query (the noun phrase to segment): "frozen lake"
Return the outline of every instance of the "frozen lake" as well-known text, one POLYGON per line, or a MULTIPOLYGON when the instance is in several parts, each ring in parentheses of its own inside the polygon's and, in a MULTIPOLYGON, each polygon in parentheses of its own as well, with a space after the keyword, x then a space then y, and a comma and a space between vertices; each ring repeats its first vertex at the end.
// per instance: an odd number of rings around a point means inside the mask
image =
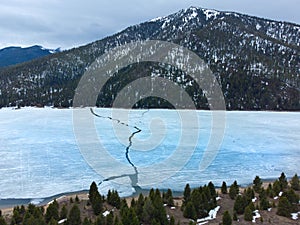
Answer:
POLYGON ((265 179, 278 177, 283 170, 287 176, 292 176, 296 173, 300 174, 300 112, 226 112, 225 130, 222 134, 223 142, 206 169, 199 171, 199 166, 211 137, 212 125, 211 111, 195 111, 198 124, 197 126, 189 111, 161 110, 128 110, 94 109, 94 113, 99 116, 92 115, 90 109, 74 109, 80 112, 88 114, 92 120, 98 140, 93 139, 88 126, 79 127, 81 122, 74 127, 74 113, 72 109, 28 108, 17 110, 7 108, 0 110, 0 199, 11 198, 43 198, 61 193, 88 189, 92 181, 101 182, 100 189, 104 192, 109 188, 116 188, 123 196, 131 194, 134 190, 131 185, 135 179, 136 184, 143 188, 170 188, 181 191, 188 182, 194 187, 213 181, 216 186, 220 186, 224 179, 230 185, 235 179, 241 184, 251 183, 256 174, 265 179), (107 155, 97 152, 100 144, 105 151, 107 155), (124 121, 123 113, 128 115, 128 121, 124 121), (181 122, 181 118, 192 118, 187 121, 181 122), (74 129, 79 131, 75 136, 74 129), (179 153, 175 150, 180 146, 179 153))

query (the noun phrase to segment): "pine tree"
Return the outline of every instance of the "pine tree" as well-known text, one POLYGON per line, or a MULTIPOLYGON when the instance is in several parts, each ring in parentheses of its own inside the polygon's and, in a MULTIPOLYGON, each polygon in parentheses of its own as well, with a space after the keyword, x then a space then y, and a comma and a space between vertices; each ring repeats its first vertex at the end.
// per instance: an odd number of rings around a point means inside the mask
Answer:
POLYGON ((75 200, 76 203, 79 203, 79 199, 78 195, 76 195, 75 200))
POLYGON ((111 205, 117 208, 118 209, 120 209, 121 205, 121 200, 117 191, 115 190, 110 191, 109 189, 107 197, 107 202, 111 205))
POLYGON ((166 193, 163 193, 163 202, 169 206, 174 206, 173 194, 171 189, 168 189, 166 193))
POLYGON ((285 190, 287 188, 288 184, 287 179, 284 173, 282 171, 280 178, 279 176, 279 181, 281 189, 281 191, 285 190))
MULTIPOLYGON (((250 187, 248 187, 244 192, 244 196, 246 197, 247 203, 248 204, 249 204, 253 201, 252 200, 255 196, 255 194, 252 188, 250 187)), ((261 191, 264 191, 262 188, 261 191)))
POLYGON ((154 209, 154 218, 162 225, 167 225, 168 223, 167 216, 165 208, 163 204, 163 201, 160 193, 158 189, 157 189, 155 193, 155 196, 152 202, 154 209))
POLYGON ((235 210, 233 213, 233 220, 236 221, 238 220, 237 214, 235 210))
POLYGON ((273 184, 273 191, 275 196, 278 196, 279 192, 282 190, 281 187, 280 183, 277 179, 273 184))
POLYGON ((297 205, 299 202, 299 195, 297 195, 293 189, 291 189, 289 190, 285 192, 284 192, 282 196, 285 196, 291 204, 295 206, 296 207, 294 207, 296 211, 297 209, 297 205))
POLYGON ((143 212, 144 202, 145 204, 144 199, 144 198, 143 194, 140 193, 140 194, 137 201, 136 206, 136 212, 139 219, 140 220, 142 220, 143 212))
POLYGON ((117 225, 122 225, 122 222, 120 221, 118 216, 115 216, 114 223, 112 224, 117 225))
POLYGON ((255 207, 253 202, 250 202, 248 206, 251 210, 252 212, 255 211, 255 207))
POLYGON ((101 214, 99 215, 98 215, 94 224, 95 225, 105 225, 105 220, 102 214, 101 214))
POLYGON ((151 222, 151 218, 153 218, 154 214, 154 207, 151 200, 148 197, 145 201, 143 208, 143 212, 142 217, 143 221, 148 222, 148 223, 151 222))
POLYGON ((280 197, 278 205, 277 214, 277 215, 281 216, 290 217, 290 213, 291 213, 292 206, 291 204, 285 196, 281 196, 283 197, 280 197))
POLYGON ((184 195, 183 204, 187 204, 190 200, 191 194, 191 189, 189 184, 186 184, 184 191, 184 195))
POLYGON ((191 203, 193 202, 188 202, 184 210, 183 214, 185 218, 189 218, 195 220, 197 217, 195 208, 193 204, 191 203))
POLYGON ((264 210, 268 210, 266 209, 270 208, 270 204, 266 197, 267 196, 265 196, 261 198, 260 201, 260 209, 264 210))
POLYGON ((92 205, 92 202, 93 204, 95 198, 98 197, 99 194, 97 186, 95 182, 92 182, 91 186, 90 184, 89 195, 89 199, 92 205))
POLYGON ((102 211, 102 206, 103 204, 101 195, 99 194, 97 186, 95 182, 92 182, 92 183, 89 190, 89 199, 92 206, 93 210, 95 214, 95 215, 99 215, 102 211))
POLYGON ((227 185, 225 181, 223 181, 221 188, 222 195, 223 194, 227 194, 228 193, 227 190, 227 185))
POLYGON ((85 217, 83 222, 82 225, 92 225, 92 222, 86 217, 85 217))
POLYGON ((290 182, 291 184, 291 188, 296 191, 299 191, 300 189, 300 185, 299 178, 297 174, 295 174, 291 180, 290 182))
POLYGON ((58 204, 56 200, 54 200, 53 203, 51 203, 48 207, 46 211, 45 219, 47 223, 51 220, 51 218, 55 219, 57 221, 59 218, 59 208, 58 204))
POLYGON ((2 216, 1 214, 0 219, 0 225, 7 225, 6 221, 5 220, 2 216))
POLYGON ((268 197, 273 198, 274 196, 273 188, 271 183, 270 182, 266 191, 266 193, 268 197))
POLYGON ((69 215, 67 219, 67 224, 70 225, 81 225, 81 219, 79 207, 75 204, 71 209, 69 215))
POLYGON ((110 212, 108 216, 107 214, 106 220, 106 224, 109 225, 113 225, 114 217, 114 216, 113 212, 110 212))
POLYGON ((235 198, 239 193, 239 187, 237 183, 237 181, 233 181, 235 182, 230 186, 229 193, 229 195, 231 199, 235 199, 235 198))
POLYGON ((229 211, 225 211, 223 215, 222 222, 223 225, 232 225, 232 219, 230 214, 229 211))
POLYGON ((153 201, 153 200, 155 196, 155 192, 153 188, 151 188, 149 192, 149 196, 152 201, 153 201))
MULTIPOLYGON (((170 219, 170 221, 169 225, 175 225, 175 220, 173 214, 170 219)), ((1 224, 0 223, 0 225, 1 225, 1 224)))
POLYGON ((66 219, 68 214, 68 211, 65 205, 63 205, 62 209, 61 207, 60 216, 61 221, 62 219, 66 219))
POLYGON ((252 211, 250 208, 250 207, 247 206, 245 209, 244 216, 245 221, 252 221, 253 218, 252 211))
POLYGON ((253 181, 253 188, 256 193, 259 193, 261 189, 262 185, 262 182, 259 176, 256 176, 254 180, 253 181))
POLYGON ((210 181, 208 184, 208 187, 210 191, 211 198, 215 199, 217 196, 217 195, 214 184, 210 181))
POLYGON ((240 195, 239 194, 236 198, 235 202, 234 203, 234 211, 238 214, 243 214, 244 212, 245 207, 247 204, 247 202, 245 202, 245 198, 244 198, 240 195))
POLYGON ((49 225, 58 225, 57 219, 56 221, 53 217, 52 217, 48 224, 49 225))
POLYGON ((139 225, 139 221, 137 216, 136 215, 135 210, 132 208, 128 208, 124 207, 122 210, 121 214, 122 216, 122 221, 123 225, 139 225))

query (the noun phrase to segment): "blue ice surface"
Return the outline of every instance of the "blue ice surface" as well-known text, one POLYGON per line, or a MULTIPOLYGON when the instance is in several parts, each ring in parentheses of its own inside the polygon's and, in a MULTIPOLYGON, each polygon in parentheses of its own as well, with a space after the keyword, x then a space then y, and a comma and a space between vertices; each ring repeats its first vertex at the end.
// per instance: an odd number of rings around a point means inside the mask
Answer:
MULTIPOLYGON (((123 171, 116 167, 104 169, 102 173, 93 169, 82 155, 73 130, 73 109, 29 108, 17 110, 6 108, 0 110, 0 199, 11 198, 43 198, 62 193, 88 189, 92 181, 100 182, 106 178, 105 169, 112 170, 119 175, 133 172, 132 168, 125 156, 129 136, 136 131, 135 126, 143 130, 132 137, 132 145, 129 151, 129 158, 139 172, 139 185, 143 188, 170 188, 181 191, 188 182, 193 188, 205 184, 212 180, 217 187, 224 181, 229 184, 236 180, 241 184, 251 183, 256 174, 265 179, 277 178, 283 170, 289 178, 296 173, 300 174, 300 112, 226 112, 226 120, 223 141, 214 159, 205 170, 199 172, 199 165, 209 142, 212 126, 211 111, 195 111, 198 121, 182 121, 181 113, 191 113, 174 110, 155 109, 151 110, 93 109, 104 118, 94 117, 93 119, 99 142, 114 160, 127 167, 129 171, 123 171), (176 154, 179 144, 187 152, 181 158, 188 157, 188 162, 177 160, 178 166, 167 164, 167 160, 176 154), (197 143, 194 147, 192 137, 195 132, 199 132, 197 143), (121 119, 124 125, 108 118, 121 119), (184 134, 192 138, 181 139, 184 134), (151 166, 155 170, 147 170, 151 166), (184 130, 182 123, 186 126, 184 130)), ((99 187, 103 194, 110 188, 117 189, 123 196, 130 195, 134 190, 131 186, 131 180, 127 177, 124 177, 102 183, 99 187)))

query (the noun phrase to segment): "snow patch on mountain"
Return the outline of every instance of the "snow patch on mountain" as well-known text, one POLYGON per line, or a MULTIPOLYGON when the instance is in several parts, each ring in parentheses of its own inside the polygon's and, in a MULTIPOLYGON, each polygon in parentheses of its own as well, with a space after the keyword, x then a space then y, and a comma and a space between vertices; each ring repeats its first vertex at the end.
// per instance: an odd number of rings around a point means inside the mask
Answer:
POLYGON ((212 18, 215 18, 221 13, 215 10, 205 9, 207 10, 203 10, 203 11, 206 16, 206 20, 208 20, 212 18))

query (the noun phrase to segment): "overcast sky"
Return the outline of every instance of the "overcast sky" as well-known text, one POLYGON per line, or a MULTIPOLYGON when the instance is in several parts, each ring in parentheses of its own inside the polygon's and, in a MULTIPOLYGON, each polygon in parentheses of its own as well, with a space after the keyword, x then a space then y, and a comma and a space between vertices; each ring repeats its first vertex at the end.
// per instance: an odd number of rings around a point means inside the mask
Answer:
POLYGON ((59 48, 66 49, 86 44, 117 32, 131 25, 137 24, 159 16, 165 16, 185 8, 192 6, 215 9, 222 11, 233 11, 256 16, 300 24, 300 0, 149 0, 86 0, 82 1, 76 0, 0 0, 0 48, 11 46, 22 46, 41 45, 48 48, 59 48))

